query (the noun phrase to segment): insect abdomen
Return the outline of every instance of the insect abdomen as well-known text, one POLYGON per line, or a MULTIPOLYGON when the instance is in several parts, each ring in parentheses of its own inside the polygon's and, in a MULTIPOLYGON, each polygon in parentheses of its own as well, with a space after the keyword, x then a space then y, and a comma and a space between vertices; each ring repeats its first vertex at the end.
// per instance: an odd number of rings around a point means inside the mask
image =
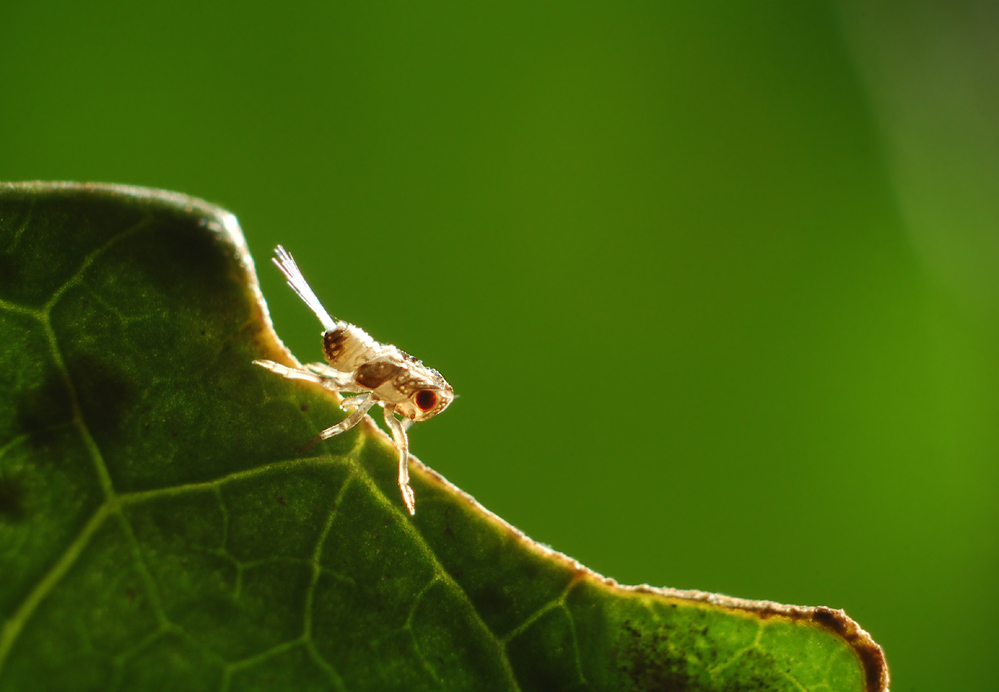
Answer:
POLYGON ((361 329, 355 326, 340 321, 334 329, 324 332, 323 337, 323 349, 325 358, 331 367, 342 372, 354 372, 359 367, 373 358, 379 351, 380 345, 361 329))

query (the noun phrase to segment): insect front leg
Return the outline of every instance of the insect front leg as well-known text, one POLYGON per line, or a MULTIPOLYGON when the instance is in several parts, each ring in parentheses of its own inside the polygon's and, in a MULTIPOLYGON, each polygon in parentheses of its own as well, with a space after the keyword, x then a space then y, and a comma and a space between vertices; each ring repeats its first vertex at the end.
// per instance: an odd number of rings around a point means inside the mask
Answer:
POLYGON ((392 433, 396 446, 399 451, 399 462, 398 481, 404 504, 411 515, 415 515, 415 496, 409 484, 409 478, 408 461, 409 457, 408 446, 408 436, 402 422, 396 419, 394 406, 386 405, 384 409, 384 415, 386 423, 392 433))
POLYGON ((298 454, 301 454, 322 440, 328 439, 348 430, 356 425, 366 415, 368 411, 376 402, 373 398, 369 397, 364 401, 358 403, 357 407, 349 416, 339 423, 324 430, 298 450, 298 454))

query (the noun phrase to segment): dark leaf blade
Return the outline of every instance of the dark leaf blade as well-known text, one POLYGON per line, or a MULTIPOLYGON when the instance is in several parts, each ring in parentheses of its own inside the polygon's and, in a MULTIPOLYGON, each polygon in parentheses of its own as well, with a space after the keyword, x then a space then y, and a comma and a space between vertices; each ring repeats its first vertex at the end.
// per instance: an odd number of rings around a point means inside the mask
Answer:
POLYGON ((878 646, 841 612, 744 601, 708 594, 620 587, 524 537, 428 469, 413 463, 418 513, 411 519, 402 506, 395 477, 395 453, 378 429, 366 424, 298 457, 300 443, 343 415, 326 391, 284 380, 250 364, 258 357, 293 363, 271 329, 242 236, 231 214, 183 195, 108 186, 38 184, 0 187, 0 391, 0 613, 0 690, 66 689, 551 690, 887 690, 887 672, 878 646))

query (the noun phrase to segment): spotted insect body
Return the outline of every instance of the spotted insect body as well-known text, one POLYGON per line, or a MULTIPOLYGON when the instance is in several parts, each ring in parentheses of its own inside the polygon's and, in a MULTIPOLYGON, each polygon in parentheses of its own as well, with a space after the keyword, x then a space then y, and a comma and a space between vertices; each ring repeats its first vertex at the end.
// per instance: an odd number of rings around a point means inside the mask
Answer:
POLYGON ((362 329, 347 322, 334 320, 324 308, 308 284, 291 255, 279 245, 273 261, 285 277, 289 285, 323 324, 322 343, 325 363, 313 363, 300 367, 291 367, 267 360, 257 360, 253 363, 287 378, 310 381, 332 391, 356 394, 340 403, 350 413, 343 421, 322 431, 302 448, 300 452, 323 440, 328 439, 348 430, 361 421, 375 404, 383 407, 385 420, 399 453, 399 484, 404 503, 410 514, 415 514, 415 498, 409 485, 408 462, 409 455, 407 429, 412 423, 429 419, 446 409, 454 397, 453 389, 440 373, 392 345, 378 343, 362 329))

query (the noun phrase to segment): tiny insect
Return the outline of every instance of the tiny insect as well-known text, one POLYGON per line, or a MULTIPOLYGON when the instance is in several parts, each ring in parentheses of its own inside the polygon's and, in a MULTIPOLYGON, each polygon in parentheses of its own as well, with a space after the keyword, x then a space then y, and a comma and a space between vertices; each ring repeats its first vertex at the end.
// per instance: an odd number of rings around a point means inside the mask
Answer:
POLYGON ((453 388, 438 372, 393 345, 379 343, 358 327, 347 322, 334 320, 325 309, 305 279, 290 253, 279 245, 272 260, 285 277, 288 284, 317 317, 323 326, 322 340, 325 363, 310 363, 301 368, 291 368, 269 360, 254 360, 256 364, 286 378, 309 381, 336 392, 356 394, 341 401, 340 407, 350 413, 343 421, 324 430, 300 449, 299 454, 317 443, 349 430, 362 420, 376 403, 383 407, 385 420, 399 453, 398 481, 404 504, 411 515, 415 515, 415 496, 409 484, 409 448, 407 430, 411 424, 432 418, 447 408, 454 398, 453 388))

